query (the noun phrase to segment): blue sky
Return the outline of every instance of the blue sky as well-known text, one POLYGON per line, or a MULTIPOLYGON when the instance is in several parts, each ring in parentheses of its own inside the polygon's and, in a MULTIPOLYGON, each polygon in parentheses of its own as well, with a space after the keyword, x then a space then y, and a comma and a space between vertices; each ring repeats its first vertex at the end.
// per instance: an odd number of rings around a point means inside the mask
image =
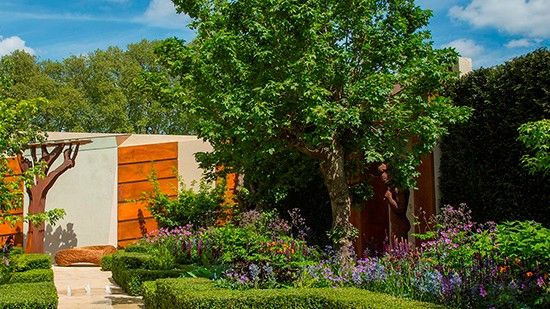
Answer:
MULTIPOLYGON (((11 52, 16 49, 23 49, 34 54, 40 59, 62 59, 70 55, 81 54, 115 45, 122 47, 142 39, 161 39, 174 36, 188 40, 192 39, 193 33, 184 26, 188 20, 185 16, 177 15, 170 0, 0 0, 0 56, 11 52)), ((495 65, 540 47, 550 47, 550 0, 417 0, 418 4, 435 12, 430 25, 436 47, 453 46, 463 55, 472 58, 475 67, 495 65)))

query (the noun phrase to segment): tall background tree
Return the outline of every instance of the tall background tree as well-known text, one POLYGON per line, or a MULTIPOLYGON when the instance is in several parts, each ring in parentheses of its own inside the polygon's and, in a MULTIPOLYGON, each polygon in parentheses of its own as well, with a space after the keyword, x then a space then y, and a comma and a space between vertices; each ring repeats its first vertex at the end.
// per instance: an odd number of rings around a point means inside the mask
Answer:
POLYGON ((457 76, 450 69, 456 62, 457 54, 451 50, 435 50, 426 27, 432 12, 420 8, 411 0, 355 1, 307 0, 250 0, 244 1, 174 0, 177 10, 190 16, 198 37, 189 45, 175 39, 166 41, 159 51, 164 64, 175 78, 172 90, 177 100, 197 117, 197 132, 214 146, 214 152, 201 158, 205 165, 223 164, 250 177, 256 166, 274 159, 275 154, 291 152, 310 158, 322 176, 330 197, 332 214, 332 237, 341 244, 349 243, 354 230, 349 221, 353 192, 362 192, 362 198, 368 198, 368 185, 373 167, 384 162, 389 164, 393 185, 405 188, 413 187, 421 156, 431 151, 440 137, 446 134, 448 126, 467 117, 469 109, 453 107, 448 99, 435 94, 442 93, 444 85, 457 76))
POLYGON ((6 82, 0 91, 4 96, 19 100, 41 97, 48 100, 38 103, 38 110, 32 122, 45 131, 59 131, 170 134, 186 134, 191 132, 190 123, 181 107, 173 105, 155 85, 170 83, 164 69, 157 63, 154 48, 156 42, 144 41, 128 45, 126 51, 114 46, 104 50, 97 50, 87 55, 69 57, 61 61, 39 61, 36 57, 21 51, 3 57, 0 61, 0 78, 6 82))

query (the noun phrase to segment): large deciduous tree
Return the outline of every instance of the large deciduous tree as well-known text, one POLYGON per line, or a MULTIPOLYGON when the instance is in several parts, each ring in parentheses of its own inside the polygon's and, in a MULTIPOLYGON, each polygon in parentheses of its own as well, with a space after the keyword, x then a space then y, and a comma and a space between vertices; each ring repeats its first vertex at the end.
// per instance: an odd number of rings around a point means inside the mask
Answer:
POLYGON ((468 110, 454 107, 448 99, 435 94, 442 93, 444 84, 458 76, 450 70, 458 59, 454 50, 434 50, 426 28, 431 12, 420 8, 411 0, 173 0, 178 11, 190 15, 197 37, 189 44, 171 38, 159 50, 165 64, 179 80, 174 90, 176 97, 197 116, 197 129, 200 136, 211 142, 215 150, 211 155, 203 157, 204 162, 229 166, 246 174, 247 169, 281 151, 295 151, 316 160, 330 196, 333 222, 332 234, 340 245, 349 243, 354 230, 349 221, 353 192, 366 192, 373 165, 387 163, 394 185, 412 187, 422 155, 430 152, 450 125, 468 117, 468 110))

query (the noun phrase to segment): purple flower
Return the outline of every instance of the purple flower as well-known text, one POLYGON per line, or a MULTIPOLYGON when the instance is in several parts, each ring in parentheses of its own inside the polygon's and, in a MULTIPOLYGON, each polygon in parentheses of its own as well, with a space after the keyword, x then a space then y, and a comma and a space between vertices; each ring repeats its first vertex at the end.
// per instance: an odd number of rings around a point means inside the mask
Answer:
POLYGON ((479 288, 479 295, 483 298, 484 298, 488 295, 483 284, 481 284, 479 288))
POLYGON ((544 286, 545 282, 543 277, 538 277, 536 283, 538 287, 542 288, 544 286))

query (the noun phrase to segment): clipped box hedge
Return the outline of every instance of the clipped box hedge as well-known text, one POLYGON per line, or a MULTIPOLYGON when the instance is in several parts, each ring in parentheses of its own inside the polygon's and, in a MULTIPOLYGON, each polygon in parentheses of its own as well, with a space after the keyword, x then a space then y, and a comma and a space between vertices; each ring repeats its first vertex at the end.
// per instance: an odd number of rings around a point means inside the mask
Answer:
POLYGON ((174 278, 179 277, 186 272, 182 270, 158 270, 136 269, 127 269, 123 270, 113 271, 113 279, 130 295, 142 295, 142 286, 143 282, 148 281, 152 281, 157 279, 166 278, 174 278))
POLYGON ((37 283, 19 283, 0 285, 0 308, 5 309, 57 309, 58 301, 57 291, 53 282, 39 282, 37 283))
POLYGON ((158 308, 162 309, 181 308, 229 309, 246 308, 271 309, 288 308, 315 309, 320 308, 348 309, 363 308, 443 308, 440 306, 423 302, 413 301, 388 295, 355 288, 303 288, 232 290, 216 287, 211 280, 199 278, 184 278, 180 279, 163 279, 157 280, 153 283, 147 282, 143 284, 143 295, 146 308, 158 308))
POLYGON ((15 272, 21 272, 36 269, 50 269, 52 265, 51 257, 47 254, 19 254, 17 255, 12 255, 10 258, 10 265, 15 272))
POLYGON ((120 251, 115 253, 111 257, 111 268, 114 272, 114 270, 127 269, 131 269, 146 268, 147 265, 152 258, 151 254, 136 252, 130 252, 120 251))
POLYGON ((113 256, 111 255, 106 255, 102 257, 100 262, 101 270, 106 271, 111 271, 112 269, 112 264, 113 256))
POLYGON ((149 266, 152 256, 149 254, 141 252, 135 252, 119 251, 106 259, 102 260, 102 267, 110 267, 113 279, 130 295, 140 295, 142 291, 142 283, 145 281, 150 281, 162 278, 171 278, 178 277, 187 272, 189 269, 165 270, 154 270, 144 269, 149 266))
POLYGON ((14 272, 11 276, 10 280, 8 282, 9 284, 18 283, 23 283, 46 282, 53 282, 53 269, 33 269, 28 271, 20 272, 14 272))

